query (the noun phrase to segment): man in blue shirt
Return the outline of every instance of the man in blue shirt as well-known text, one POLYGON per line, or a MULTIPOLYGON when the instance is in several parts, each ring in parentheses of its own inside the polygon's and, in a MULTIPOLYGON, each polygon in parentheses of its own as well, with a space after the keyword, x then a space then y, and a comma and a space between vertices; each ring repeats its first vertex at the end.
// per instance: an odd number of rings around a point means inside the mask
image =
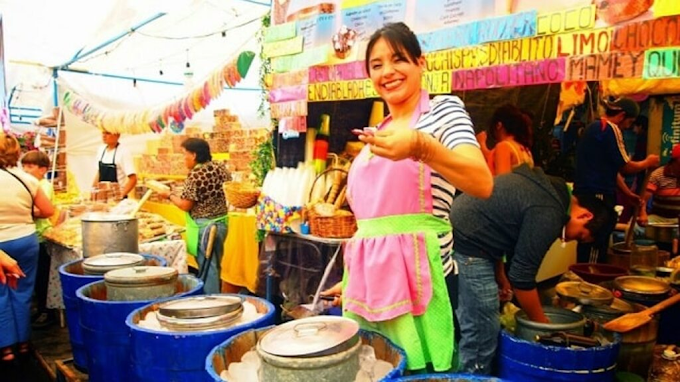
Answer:
MULTIPOLYGON (((628 98, 617 99, 608 99, 603 102, 605 107, 605 116, 589 125, 584 132, 577 147, 574 195, 591 195, 603 200, 607 206, 612 207, 616 204, 616 188, 618 187, 628 195, 632 196, 620 173, 631 174, 639 172, 659 165, 659 155, 648 155, 645 159, 638 161, 632 161, 626 151, 621 131, 631 127, 639 113, 639 107, 636 102, 628 98)), ((594 263, 604 261, 608 243, 604 242, 600 245, 578 244, 578 263, 594 263)))

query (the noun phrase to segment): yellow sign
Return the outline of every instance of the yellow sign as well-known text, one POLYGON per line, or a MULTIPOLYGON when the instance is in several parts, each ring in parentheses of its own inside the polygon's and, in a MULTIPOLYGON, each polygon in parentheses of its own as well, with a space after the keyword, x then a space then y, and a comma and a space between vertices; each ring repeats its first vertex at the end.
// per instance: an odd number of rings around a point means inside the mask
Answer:
POLYGON ((512 64, 531 61, 538 61, 557 57, 556 40, 555 36, 549 35, 522 39, 492 42, 484 45, 433 52, 426 55, 427 71, 459 70, 490 66, 512 64))
POLYGON ((680 7, 677 0, 656 0, 653 7, 654 13, 655 18, 680 14, 680 7))
POLYGON ((298 36, 287 40, 283 40, 272 42, 267 42, 263 43, 263 55, 268 58, 275 57, 290 55, 295 54, 302 52, 303 48, 303 36, 298 36))
POLYGON ((595 26, 596 6, 593 4, 582 7, 570 9, 553 13, 541 14, 537 15, 537 36, 551 34, 555 34, 569 32, 573 32, 581 30, 591 29, 595 26))
POLYGON ((604 28, 587 31, 583 31, 574 33, 561 34, 556 36, 556 41, 557 57, 570 56, 578 56, 585 55, 600 54, 609 52, 612 40, 613 28, 604 28))
POLYGON ((425 72, 423 75, 422 82, 423 88, 431 94, 450 94, 452 90, 451 82, 452 82, 452 70, 446 70, 442 71, 425 72))
POLYGON ((375 98, 379 97, 372 85, 371 80, 359 80, 315 83, 308 86, 308 102, 316 102, 361 99, 368 98, 375 98))

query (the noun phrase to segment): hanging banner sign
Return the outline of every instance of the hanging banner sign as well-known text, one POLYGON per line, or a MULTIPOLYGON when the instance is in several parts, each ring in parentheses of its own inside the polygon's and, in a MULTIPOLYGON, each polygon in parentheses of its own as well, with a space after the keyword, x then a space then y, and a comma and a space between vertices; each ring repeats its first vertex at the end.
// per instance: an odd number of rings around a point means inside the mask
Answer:
POLYGON ((468 69, 489 66, 513 64, 523 62, 556 58, 555 36, 541 36, 517 40, 499 41, 477 46, 434 52, 426 54, 427 70, 431 71, 468 69))
POLYGON ((304 40, 304 51, 317 47, 330 44, 332 36, 334 32, 335 15, 331 14, 320 14, 297 21, 297 36, 302 36, 304 40))
POLYGON ((270 103, 275 103, 298 100, 306 100, 307 94, 307 87, 306 83, 301 85, 294 86, 288 87, 283 87, 272 89, 268 92, 269 100, 270 103))
POLYGON ((660 157, 662 165, 666 163, 671 159, 672 147, 676 144, 680 143, 680 98, 676 97, 665 97, 663 101, 662 114, 661 139, 661 153, 660 157))
POLYGON ((453 71, 452 90, 461 90, 482 89, 528 85, 552 83, 562 82, 565 77, 565 58, 558 58, 540 61, 490 67, 453 71))
POLYGON ((430 52, 472 45, 477 45, 478 40, 477 35, 478 23, 469 23, 454 27, 423 34, 418 34, 417 36, 423 52, 430 52))
POLYGON ((372 85, 371 80, 364 80, 343 81, 316 83, 308 85, 308 95, 307 97, 309 102, 317 102, 332 101, 349 100, 369 98, 375 98, 379 97, 372 85))
POLYGON ((267 28, 264 32, 264 41, 265 43, 289 39, 295 37, 297 32, 297 26, 295 22, 291 22, 287 23, 274 26, 267 28))
POLYGON ((422 48, 424 52, 431 52, 435 51, 481 44, 485 42, 519 39, 536 35, 536 21, 537 13, 534 11, 528 11, 506 16, 482 20, 428 33, 421 34, 417 35, 422 48))
POLYGON ((638 78, 642 76, 644 65, 644 52, 612 52, 608 53, 582 56, 569 57, 567 60, 567 72, 566 81, 595 81, 611 79, 630 78, 638 78))
POLYGON ((414 2, 415 9, 412 26, 413 30, 420 31, 429 31, 447 28, 485 18, 493 17, 497 15, 495 11, 495 0, 419 0, 414 2))
POLYGON ((360 79, 364 79, 367 77, 364 66, 364 61, 354 61, 349 63, 327 66, 318 66, 309 68, 309 83, 341 81, 360 79))
POLYGON ((677 0, 655 0, 653 9, 654 13, 654 17, 658 18, 664 16, 676 15, 680 14, 680 6, 678 6, 677 0))
POLYGON ((536 31, 537 11, 527 11, 506 16, 487 19, 477 21, 478 27, 477 26, 478 38, 477 43, 479 44, 494 41, 511 40, 534 36, 536 35, 536 31))
POLYGON ((579 31, 593 28, 595 24, 596 9, 594 4, 582 7, 570 9, 553 13, 539 14, 536 21, 536 33, 538 36, 550 34, 554 34, 579 31))
POLYGON ((304 116, 298 116, 296 117, 287 117, 283 118, 278 121, 278 130, 280 134, 295 132, 299 133, 302 132, 306 132, 307 128, 306 117, 304 116))
POLYGON ((276 103, 270 104, 270 113, 272 118, 280 119, 281 118, 287 117, 306 116, 308 112, 307 107, 307 101, 302 100, 288 102, 276 103))
POLYGON ((291 55, 301 53, 303 48, 303 40, 302 36, 298 36, 290 39, 277 41, 268 43, 264 43, 262 47, 262 52, 264 56, 268 58, 291 55))
POLYGON ((293 71, 311 67, 312 66, 319 65, 326 62, 328 58, 328 45, 318 47, 306 50, 302 53, 290 56, 285 56, 272 58, 271 61, 272 71, 279 73, 293 71))
POLYGON ((342 20, 342 24, 356 32, 358 41, 369 39, 371 34, 386 23, 391 22, 401 21, 405 19, 406 9, 406 0, 365 1, 353 1, 344 3, 341 14, 342 20))
POLYGON ((274 73, 272 81, 272 89, 277 89, 277 88, 293 86, 301 84, 307 84, 308 79, 309 75, 308 73, 308 69, 303 69, 305 70, 294 71, 286 73, 274 73))
POLYGON ((604 28, 590 31, 584 31, 572 33, 556 35, 556 53, 557 57, 562 57, 586 55, 610 52, 611 38, 613 32, 613 28, 604 28))
POLYGON ((423 88, 428 91, 429 94, 450 94, 452 91, 452 86, 451 82, 452 78, 452 70, 445 70, 443 71, 436 71, 426 72, 423 74, 422 85, 423 88))
POLYGON ((631 23, 615 29, 613 33, 611 48, 612 51, 636 51, 651 48, 674 46, 680 45, 680 16, 671 16, 655 19, 646 20, 639 22, 631 23))
POLYGON ((643 78, 648 79, 676 78, 680 77, 680 47, 675 48, 655 49, 645 51, 645 57, 643 78))

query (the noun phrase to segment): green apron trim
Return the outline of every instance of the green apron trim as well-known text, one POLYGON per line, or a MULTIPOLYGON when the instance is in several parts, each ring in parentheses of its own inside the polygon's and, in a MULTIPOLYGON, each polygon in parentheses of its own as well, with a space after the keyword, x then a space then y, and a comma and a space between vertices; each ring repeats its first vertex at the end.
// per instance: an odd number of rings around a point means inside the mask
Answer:
POLYGON ((382 217, 357 220, 358 229, 353 238, 367 238, 390 235, 399 234, 418 233, 426 231, 434 233, 435 235, 447 233, 452 230, 450 223, 444 220, 427 213, 421 213, 417 214, 395 215, 382 217))
POLYGON ((200 225, 192 218, 189 212, 185 212, 186 229, 186 233, 187 251, 191 256, 197 256, 200 239, 200 230, 204 228, 213 223, 220 221, 226 221, 227 215, 225 215, 209 221, 204 224, 200 225))
MULTIPOLYGON (((436 372, 450 371, 455 352, 453 314, 443 271, 438 234, 451 232, 451 223, 428 214, 410 214, 357 220, 358 230, 352 239, 412 233, 424 233, 432 281, 433 295, 425 313, 419 317, 408 313, 387 321, 377 322, 369 322, 362 317, 351 312, 343 311, 343 316, 356 320, 363 329, 383 334, 405 350, 407 357, 407 369, 412 370, 424 369, 427 363, 431 363, 436 372)), ((343 276, 343 290, 347 287, 348 273, 346 267, 343 276)))

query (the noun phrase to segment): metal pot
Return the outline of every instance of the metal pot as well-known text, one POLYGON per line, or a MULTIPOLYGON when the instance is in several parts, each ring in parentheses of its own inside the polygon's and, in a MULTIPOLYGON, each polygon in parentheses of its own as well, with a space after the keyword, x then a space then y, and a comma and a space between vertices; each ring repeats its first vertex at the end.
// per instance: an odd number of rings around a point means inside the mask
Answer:
POLYGON ((108 253, 120 252, 139 253, 138 245, 139 235, 138 220, 133 217, 125 215, 111 215, 95 213, 91 213, 83 216, 81 220, 83 255, 86 258, 108 253))
POLYGON ((598 306, 584 305, 582 308, 583 315, 588 319, 603 324, 627 313, 634 313, 634 306, 623 300, 616 298, 615 297, 610 305, 598 306))
POLYGON ((107 290, 107 300, 112 301, 130 301, 153 300, 174 295, 176 288, 176 283, 178 276, 177 270, 167 267, 143 266, 138 266, 114 270, 106 273, 104 277, 107 290))
POLYGON ((618 297, 630 302, 643 304, 649 306, 653 305, 663 300, 667 297, 670 290, 670 284, 662 280, 650 277, 638 276, 623 276, 614 280, 614 284, 618 297))
POLYGON ((175 331, 194 332, 199 331, 225 329, 230 326, 241 317, 244 309, 243 304, 244 298, 238 296, 216 295, 209 296, 187 297, 170 301, 160 304, 156 313, 159 323, 164 327, 170 330, 175 331))
POLYGON ((606 306, 612 303, 614 296, 610 291, 603 287, 585 282, 577 281, 568 281, 564 282, 558 283, 555 289, 558 296, 567 301, 581 305, 600 306, 606 306))
POLYGON ((546 335, 558 332, 565 332, 579 335, 583 335, 586 321, 584 317, 580 314, 566 309, 548 306, 543 307, 546 316, 547 316, 551 323, 542 323, 531 321, 524 311, 517 312, 515 316, 517 323, 517 327, 515 333, 516 337, 529 341, 535 341, 538 335, 546 335))
POLYGON ((299 382, 315 380, 331 380, 339 382, 353 382, 359 369, 359 351, 361 344, 359 333, 359 326, 355 321, 346 318, 331 316, 316 316, 290 321, 277 327, 266 333, 258 342, 256 350, 262 359, 261 379, 266 381, 279 382, 299 382))
POLYGON ((678 224, 658 223, 648 223, 645 229, 645 237, 652 240, 656 242, 668 243, 672 243, 672 240, 676 237, 676 233, 678 229, 678 224))
POLYGON ((117 252, 119 253, 112 253, 91 257, 84 259, 82 265, 84 274, 91 275, 104 275, 106 272, 117 269, 135 266, 139 266, 144 265, 146 259, 142 256, 134 253, 117 252))

